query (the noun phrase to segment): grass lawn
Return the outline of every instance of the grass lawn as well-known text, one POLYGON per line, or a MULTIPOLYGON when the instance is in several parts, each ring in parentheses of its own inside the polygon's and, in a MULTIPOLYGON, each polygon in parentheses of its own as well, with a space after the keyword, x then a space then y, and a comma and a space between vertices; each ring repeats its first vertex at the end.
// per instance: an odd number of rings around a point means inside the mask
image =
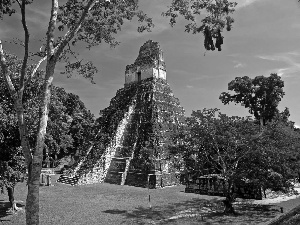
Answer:
MULTIPOLYGON (((222 213, 223 207, 221 202, 222 198, 215 196, 198 195, 189 193, 184 193, 184 186, 169 187, 162 189, 150 190, 152 208, 150 210, 148 199, 148 190, 143 188, 105 184, 100 184, 80 186, 74 187, 57 183, 50 187, 40 187, 40 225, 59 224, 71 225, 80 224, 85 224, 89 225, 98 224, 108 225, 127 224, 228 224, 262 224, 281 214, 278 206, 272 206, 252 205, 248 203, 235 205, 238 214, 234 216, 227 216, 222 213)), ((8 202, 7 193, 0 195, 0 225, 12 225, 25 224, 25 212, 21 211, 14 215, 6 213, 8 202)), ((20 202, 16 206, 24 208, 26 198, 27 188, 24 184, 17 184, 15 191, 15 199, 20 202)))

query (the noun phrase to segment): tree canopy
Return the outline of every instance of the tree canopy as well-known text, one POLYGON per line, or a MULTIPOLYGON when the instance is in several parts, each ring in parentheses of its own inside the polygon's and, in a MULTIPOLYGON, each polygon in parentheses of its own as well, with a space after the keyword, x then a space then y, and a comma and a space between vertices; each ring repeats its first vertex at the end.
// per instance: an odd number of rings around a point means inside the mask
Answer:
MULTIPOLYGON (((52 86, 51 91, 52 89, 51 101, 49 107, 49 120, 47 132, 45 138, 44 152, 48 152, 51 156, 60 155, 62 158, 64 155, 75 154, 76 149, 82 149, 84 152, 84 148, 87 147, 87 143, 93 134, 94 117, 77 95, 71 93, 67 93, 63 88, 52 86)), ((21 144, 19 140, 19 134, 17 120, 15 113, 14 104, 4 83, 2 77, 0 77, 0 93, 1 125, 0 129, 1 143, 1 149, 9 151, 18 148, 21 144)), ((36 119, 38 116, 39 99, 41 94, 42 78, 34 78, 28 85, 24 93, 23 99, 26 112, 27 129, 30 145, 33 149, 35 142, 35 133, 37 129, 38 122, 36 119)))
POLYGON ((243 184, 247 181, 256 185, 266 188, 283 188, 289 185, 287 181, 291 177, 291 165, 294 158, 297 153, 295 149, 296 143, 299 142, 299 135, 294 132, 293 127, 287 120, 284 121, 284 113, 280 114, 276 114, 276 119, 267 125, 266 131, 261 136, 257 135, 259 130, 258 126, 251 117, 244 118, 235 116, 230 117, 222 113, 217 109, 205 109, 203 110, 193 111, 191 117, 187 118, 187 124, 179 140, 180 144, 177 147, 177 152, 173 150, 173 154, 183 155, 187 167, 198 171, 198 175, 213 174, 220 174, 228 184, 224 191, 227 203, 225 211, 232 213, 233 209, 231 204, 234 200, 236 194, 233 187, 243 184))
POLYGON ((221 33, 226 26, 227 32, 231 30, 234 19, 229 15, 235 11, 236 2, 231 2, 227 0, 215 0, 217 1, 209 0, 173 0, 167 11, 163 13, 163 16, 170 17, 170 25, 173 26, 177 23, 177 17, 182 16, 189 22, 185 26, 185 31, 194 34, 201 33, 205 36, 204 42, 204 46, 206 50, 210 50, 214 51, 216 47, 221 52, 221 46, 223 43, 223 37, 221 33), (202 14, 205 14, 204 18, 201 18, 202 14), (199 19, 201 22, 199 25, 199 19), (215 44, 213 40, 213 39, 215 39, 215 44))
POLYGON ((258 76, 253 79, 247 76, 241 77, 237 77, 228 84, 228 90, 234 92, 233 94, 226 92, 222 92, 219 98, 225 105, 231 103, 229 102, 241 103, 242 106, 249 109, 249 113, 254 115, 254 116, 258 121, 262 120, 260 124, 266 125, 266 122, 272 120, 278 112, 278 105, 284 95, 283 86, 284 88, 284 81, 281 80, 281 77, 276 74, 272 74, 268 77, 258 76))

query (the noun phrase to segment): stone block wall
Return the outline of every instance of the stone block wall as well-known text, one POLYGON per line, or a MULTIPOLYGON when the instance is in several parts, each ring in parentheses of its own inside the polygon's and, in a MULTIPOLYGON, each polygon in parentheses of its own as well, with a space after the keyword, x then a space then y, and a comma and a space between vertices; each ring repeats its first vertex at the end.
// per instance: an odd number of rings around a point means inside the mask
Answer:
POLYGON ((153 68, 153 77, 162 79, 166 80, 166 71, 165 71, 161 69, 159 69, 153 68))
POLYGON ((111 162, 110 169, 109 167, 108 174, 111 171, 124 172, 126 165, 126 158, 113 158, 111 162))
POLYGON ((107 173, 106 177, 104 181, 106 183, 116 184, 120 185, 121 181, 122 181, 122 177, 123 173, 122 172, 112 171, 108 173, 107 173))
POLYGON ((148 181, 148 174, 144 173, 128 172, 127 175, 125 185, 141 187, 147 187, 148 181))
MULTIPOLYGON (((172 186, 181 184, 180 183, 180 173, 163 173, 161 174, 149 174, 149 188, 162 188, 168 186, 172 186)), ((148 174, 144 173, 137 173, 131 172, 127 174, 127 177, 125 185, 135 186, 144 187, 148 187, 148 174)))

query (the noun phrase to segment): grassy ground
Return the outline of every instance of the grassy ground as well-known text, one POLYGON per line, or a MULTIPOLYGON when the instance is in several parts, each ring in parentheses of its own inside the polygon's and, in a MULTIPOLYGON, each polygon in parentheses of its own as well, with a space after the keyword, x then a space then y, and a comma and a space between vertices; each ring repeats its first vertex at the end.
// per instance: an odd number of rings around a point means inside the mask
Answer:
POLYGON ((298 205, 298 206, 291 210, 285 213, 281 216, 275 219, 268 224, 269 225, 299 225, 300 223, 300 205, 298 205))
MULTIPOLYGON (((54 183, 54 186, 40 188, 40 224, 44 225, 57 224, 61 225, 92 224, 114 225, 121 224, 229 224, 263 224, 279 215, 279 207, 275 205, 271 206, 252 205, 247 203, 234 205, 237 211, 237 215, 233 216, 227 216, 222 213, 223 208, 221 201, 222 197, 200 195, 184 193, 184 186, 170 187, 162 189, 150 190, 152 208, 150 210, 148 199, 148 190, 143 188, 105 184, 88 185, 75 187, 54 183)), ((0 225, 12 225, 25 224, 25 214, 23 210, 14 215, 6 213, 9 198, 5 195, 0 195, 0 225)), ((18 184, 15 191, 16 200, 20 201, 17 206, 24 208, 27 190, 25 184, 18 184)), ((284 206, 286 210, 289 208, 284 206)))

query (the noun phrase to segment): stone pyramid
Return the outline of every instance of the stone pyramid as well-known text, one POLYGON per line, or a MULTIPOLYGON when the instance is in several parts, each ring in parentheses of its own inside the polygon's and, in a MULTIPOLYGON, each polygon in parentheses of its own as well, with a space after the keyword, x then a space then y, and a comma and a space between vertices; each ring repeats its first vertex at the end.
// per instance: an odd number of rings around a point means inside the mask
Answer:
POLYGON ((145 187, 149 183, 153 188, 174 185, 179 183, 179 172, 181 163, 174 157, 170 153, 170 146, 175 144, 174 136, 185 122, 184 115, 184 109, 181 107, 178 99, 174 97, 172 90, 166 80, 166 67, 163 57, 163 53, 158 43, 150 40, 145 43, 140 49, 139 54, 134 63, 126 67, 124 88, 118 90, 115 97, 110 101, 110 105, 100 112, 101 117, 97 119, 97 127, 99 131, 94 143, 78 163, 74 169, 70 171, 68 175, 60 176, 59 182, 75 185, 106 182, 123 185, 129 185, 145 187))

